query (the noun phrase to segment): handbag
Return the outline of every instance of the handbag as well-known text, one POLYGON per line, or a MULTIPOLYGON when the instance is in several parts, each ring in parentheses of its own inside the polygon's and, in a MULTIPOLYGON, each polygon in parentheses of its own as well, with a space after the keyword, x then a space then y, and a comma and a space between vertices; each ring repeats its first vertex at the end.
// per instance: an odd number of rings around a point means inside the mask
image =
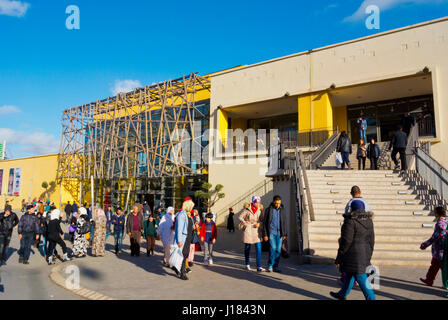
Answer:
POLYGON ((74 233, 76 230, 76 228, 71 225, 70 225, 68 229, 68 230, 70 233, 74 233))
POLYGON ((182 253, 182 249, 175 245, 172 245, 171 248, 169 262, 169 264, 173 267, 179 272, 181 271, 182 263, 184 258, 182 253))
POLYGON ((282 243, 281 252, 281 256, 284 258, 289 258, 290 256, 290 254, 287 240, 283 240, 282 243))

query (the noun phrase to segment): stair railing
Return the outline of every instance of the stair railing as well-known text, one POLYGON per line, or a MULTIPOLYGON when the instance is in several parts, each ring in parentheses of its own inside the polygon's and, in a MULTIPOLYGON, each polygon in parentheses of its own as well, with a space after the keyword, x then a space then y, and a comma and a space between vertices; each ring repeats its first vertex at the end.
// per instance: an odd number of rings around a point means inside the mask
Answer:
POLYGON ((321 167, 332 153, 333 153, 336 148, 339 135, 338 128, 337 128, 331 137, 316 150, 313 154, 311 158, 310 163, 308 167, 310 169, 317 169, 321 167))

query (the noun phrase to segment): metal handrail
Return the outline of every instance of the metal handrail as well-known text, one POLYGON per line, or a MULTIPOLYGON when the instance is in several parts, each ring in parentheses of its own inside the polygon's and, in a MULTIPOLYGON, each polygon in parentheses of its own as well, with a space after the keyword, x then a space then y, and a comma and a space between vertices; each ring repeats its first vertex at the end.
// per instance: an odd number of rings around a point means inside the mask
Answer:
POLYGON ((314 209, 313 202, 311 197, 311 193, 309 185, 308 177, 307 176, 306 169, 304 166, 304 160, 303 153, 300 149, 298 156, 298 160, 300 165, 300 170, 303 177, 304 184, 303 188, 306 192, 306 198, 308 205, 310 220, 311 221, 315 221, 314 209))
POLYGON ((416 164, 416 170, 425 181, 435 190, 436 190, 440 197, 446 202, 448 201, 448 170, 441 165, 438 161, 433 158, 424 150, 420 147, 416 147, 413 151, 413 156, 415 156, 416 164))
POLYGON ((314 152, 311 158, 310 165, 310 169, 316 169, 320 167, 326 160, 334 150, 336 147, 337 142, 339 134, 338 129, 338 127, 331 137, 314 152))

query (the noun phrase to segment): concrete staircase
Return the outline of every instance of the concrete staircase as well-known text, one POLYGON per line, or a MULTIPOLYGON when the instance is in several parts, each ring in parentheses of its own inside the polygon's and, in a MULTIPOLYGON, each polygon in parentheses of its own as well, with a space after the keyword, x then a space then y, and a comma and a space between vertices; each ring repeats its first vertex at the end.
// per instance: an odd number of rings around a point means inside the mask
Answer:
POLYGON ((308 170, 307 172, 315 213, 316 220, 309 223, 308 230, 310 250, 313 255, 314 263, 331 263, 336 256, 345 206, 351 197, 350 190, 352 186, 357 185, 361 188, 364 197, 368 202, 374 214, 373 220, 375 229, 375 246, 371 264, 380 266, 387 265, 428 266, 431 259, 431 252, 430 247, 424 251, 419 249, 420 244, 431 237, 434 226, 434 217, 420 199, 414 188, 396 173, 390 170, 373 171, 341 170, 308 170))
MULTIPOLYGON (((382 154, 379 160, 378 165, 380 170, 386 170, 391 169, 391 165, 390 154, 386 152, 390 142, 378 142, 382 154)), ((324 163, 321 168, 323 170, 334 170, 339 168, 335 164, 335 159, 336 151, 334 151, 328 158, 324 163)), ((352 144, 352 153, 350 156, 350 160, 351 166, 354 170, 358 170, 358 160, 356 156, 358 146, 356 144, 352 144)), ((369 159, 366 159, 366 169, 370 169, 370 163, 369 159)))

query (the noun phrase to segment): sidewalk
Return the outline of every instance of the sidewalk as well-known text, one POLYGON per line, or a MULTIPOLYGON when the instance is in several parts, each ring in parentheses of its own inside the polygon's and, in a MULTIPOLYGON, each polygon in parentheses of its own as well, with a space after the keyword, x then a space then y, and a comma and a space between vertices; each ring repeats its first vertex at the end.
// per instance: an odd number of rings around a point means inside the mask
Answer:
MULTIPOLYGON (((244 265, 243 248, 239 231, 230 235, 224 228, 219 230, 213 266, 206 267, 202 265, 203 253, 196 253, 195 259, 196 263, 188 276, 190 280, 184 281, 177 278, 172 270, 162 267, 162 249, 160 241, 157 241, 156 256, 146 257, 146 250, 142 247, 141 257, 130 257, 129 252, 129 237, 124 240, 124 253, 117 257, 113 252, 113 236, 108 238, 105 257, 88 257, 63 264, 60 270, 60 275, 65 278, 64 268, 73 264, 80 268, 80 286, 117 299, 183 299, 198 300, 209 299, 213 300, 246 299, 257 300, 298 299, 323 300, 330 299, 329 292, 338 290, 337 281, 339 274, 333 265, 298 265, 298 258, 293 256, 288 259, 281 259, 280 267, 284 273, 266 273, 258 274, 254 271, 249 272, 243 269, 244 265)), ((445 299, 445 291, 441 287, 441 275, 439 274, 435 283, 437 287, 427 287, 419 283, 419 278, 425 276, 427 268, 405 267, 382 267, 380 271, 380 290, 375 291, 378 300, 424 300, 445 299)), ((360 290, 356 287, 347 299, 352 300, 363 300, 364 298, 360 290)), ((255 269, 255 254, 253 250, 251 257, 252 268, 255 269)), ((263 267, 267 260, 267 253, 263 253, 263 267)))

